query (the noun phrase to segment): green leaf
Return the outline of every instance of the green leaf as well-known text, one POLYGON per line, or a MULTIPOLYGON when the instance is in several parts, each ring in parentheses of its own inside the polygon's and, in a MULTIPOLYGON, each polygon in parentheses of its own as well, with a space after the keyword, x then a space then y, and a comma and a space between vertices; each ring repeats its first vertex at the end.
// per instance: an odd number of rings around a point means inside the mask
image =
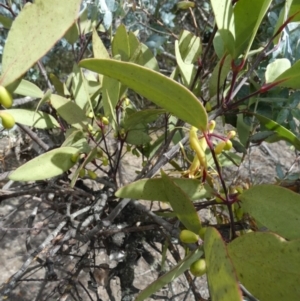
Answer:
POLYGON ((65 84, 60 81, 54 74, 50 73, 49 76, 49 78, 51 82, 54 87, 57 94, 61 96, 63 96, 67 95, 66 90, 65 84))
POLYGON ((0 15, 0 22, 3 26, 6 29, 10 29, 12 24, 13 20, 3 15, 0 15))
POLYGON ((42 90, 39 87, 32 83, 26 80, 22 79, 18 86, 14 92, 16 94, 22 95, 25 96, 29 96, 37 98, 42 98, 44 94, 42 90))
POLYGON ((79 36, 79 29, 77 24, 75 22, 66 33, 64 36, 64 37, 68 42, 69 44, 73 44, 78 40, 79 36))
POLYGON ((298 150, 300 150, 300 141, 293 133, 274 121, 264 116, 257 114, 253 114, 259 121, 261 124, 265 126, 267 130, 274 131, 276 134, 276 138, 275 140, 273 136, 271 136, 272 140, 268 140, 268 139, 265 141, 272 143, 280 140, 284 140, 290 143, 298 150))
POLYGON ((285 58, 280 58, 282 59, 277 59, 271 63, 267 66, 265 75, 266 81, 266 83, 270 83, 272 82, 284 72, 291 67, 291 64, 289 60, 285 58))
POLYGON ((299 284, 300 274, 300 262, 299 258, 300 240, 296 240, 288 242, 284 240, 276 235, 269 233, 259 233, 257 232, 244 235, 236 239, 228 245, 228 249, 229 255, 237 272, 237 275, 242 284, 257 298, 261 301, 267 301, 298 300, 300 295, 300 288, 299 284))
POLYGON ((165 110, 161 109, 148 109, 150 110, 145 110, 136 112, 130 115, 125 119, 124 123, 124 127, 126 130, 129 129, 133 128, 138 124, 143 123, 141 124, 146 124, 153 121, 153 118, 157 119, 156 118, 157 116, 166 112, 165 110))
POLYGON ((71 146, 77 148, 80 153, 89 153, 91 149, 90 145, 88 144, 87 139, 83 131, 74 129, 75 128, 70 128, 72 129, 68 129, 65 136, 66 136, 66 139, 62 145, 63 146, 71 146))
POLYGON ((300 60, 298 60, 292 67, 288 69, 275 79, 274 82, 281 81, 283 81, 278 84, 278 86, 282 87, 286 87, 294 89, 300 89, 300 60))
POLYGON ((193 204, 184 191, 178 186, 176 184, 168 175, 161 171, 165 196, 167 201, 169 202, 172 208, 183 225, 189 230, 195 232, 193 233, 198 233, 201 228, 201 223, 197 212, 193 204))
POLYGON ((272 0, 238 0, 234 7, 234 23, 236 39, 235 42, 235 59, 246 49, 245 57, 247 57, 259 27, 264 17, 267 12, 272 0))
POLYGON ((207 115, 205 110, 199 100, 187 89, 178 83, 167 77, 159 73, 141 66, 130 63, 122 62, 113 60, 91 59, 87 59, 80 62, 80 66, 116 79, 155 103, 181 119, 202 130, 205 130, 207 126, 207 115))
POLYGON ((56 119, 52 116, 48 114, 41 111, 32 111, 25 109, 10 109, 8 112, 13 116, 16 122, 25 125, 30 126, 41 129, 50 129, 58 127, 59 128, 60 126, 56 119))
POLYGON ((186 87, 188 87, 191 85, 196 73, 196 69, 194 65, 185 63, 182 58, 179 49, 179 45, 178 41, 175 41, 175 53, 176 59, 180 72, 183 82, 186 87))
POLYGON ((121 24, 117 29, 112 42, 112 53, 114 57, 120 54, 122 62, 123 61, 129 61, 130 57, 130 52, 129 41, 127 31, 125 25, 121 24))
POLYGON ((35 0, 34 4, 27 3, 14 21, 9 32, 4 48, 2 62, 2 75, 0 79, 0 85, 4 86, 8 85, 17 79, 23 74, 38 60, 47 53, 56 42, 63 36, 76 20, 78 16, 81 0, 71 0, 67 1, 55 0, 35 0))
POLYGON ((171 282, 179 276, 189 269, 190 265, 197 260, 203 255, 203 252, 200 247, 199 248, 189 254, 172 269, 168 272, 159 278, 151 284, 145 289, 136 297, 135 301, 142 301, 146 299, 166 285, 171 282))
POLYGON ((60 116, 70 125, 71 125, 76 128, 81 129, 85 128, 88 122, 87 118, 85 115, 84 111, 75 103, 65 98, 58 95, 52 94, 51 97, 51 104, 60 116))
POLYGON ((211 0, 211 4, 214 12, 215 18, 216 23, 218 27, 218 31, 221 37, 226 49, 231 55, 232 57, 236 57, 234 55, 235 36, 234 21, 233 9, 231 0, 211 0))
POLYGON ((99 36, 97 31, 94 27, 92 37, 93 50, 93 53, 95 58, 102 58, 109 59, 110 57, 108 52, 102 41, 99 36))
MULTIPOLYGON (((228 253, 226 246, 219 232, 215 228, 209 227, 205 231, 204 245, 204 249, 207 271, 207 276, 211 300, 214 301, 242 301, 242 294, 240 290, 236 274, 234 268, 230 259, 228 253)), ((251 253, 246 253, 250 256, 251 256, 251 253)))
POLYGON ((127 135, 126 137, 126 141, 128 144, 137 145, 143 145, 148 143, 151 141, 151 137, 146 133, 145 134, 145 129, 143 126, 139 129, 138 127, 134 129, 129 130, 127 135))
POLYGON ((242 206, 243 210, 252 216, 260 223, 265 226, 270 230, 288 239, 293 239, 300 238, 299 227, 300 229, 300 195, 291 191, 291 190, 275 185, 260 185, 251 187, 249 190, 245 190, 239 197, 242 202, 242 206))
POLYGON ((57 176, 70 169, 75 163, 71 160, 72 156, 78 153, 78 149, 73 147, 63 147, 54 149, 35 158, 24 164, 15 170, 8 178, 14 181, 33 181, 42 180, 53 177, 57 176))
POLYGON ((179 47, 180 53, 184 63, 188 64, 192 64, 195 63, 200 56, 202 51, 202 46, 201 39, 190 32, 186 30, 183 30, 180 35, 179 38, 179 47))
MULTIPOLYGON (((118 197, 137 199, 143 199, 153 201, 157 201, 166 202, 166 196, 165 196, 163 180, 160 177, 155 179, 143 179, 129 184, 120 188, 115 194, 118 197)), ((176 184, 187 196, 191 200, 197 200, 210 197, 210 194, 206 190, 203 185, 199 180, 194 179, 174 178, 170 178, 172 182, 176 184)))

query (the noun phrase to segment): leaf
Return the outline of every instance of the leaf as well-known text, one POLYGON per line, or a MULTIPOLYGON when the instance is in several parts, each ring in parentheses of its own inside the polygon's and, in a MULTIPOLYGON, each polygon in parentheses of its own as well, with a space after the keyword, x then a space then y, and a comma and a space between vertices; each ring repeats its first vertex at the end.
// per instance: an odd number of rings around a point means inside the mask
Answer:
POLYGON ((179 48, 181 56, 185 64, 191 64, 195 63, 200 56, 202 51, 202 48, 201 39, 190 32, 186 30, 183 30, 180 35, 179 40, 179 48))
POLYGON ((125 25, 121 24, 117 29, 112 42, 112 53, 114 57, 120 54, 122 62, 123 61, 129 61, 130 55, 130 49, 128 36, 125 25))
POLYGON ((130 63, 112 60, 94 59, 87 59, 80 62, 80 66, 116 79, 120 81, 127 86, 183 120, 200 129, 205 130, 207 126, 207 115, 205 110, 199 100, 187 89, 173 80, 155 71, 130 63))
POLYGON ((6 29, 10 29, 12 24, 13 20, 3 15, 0 15, 0 22, 3 26, 6 29))
POLYGON ((146 124, 153 121, 153 117, 154 118, 156 119, 157 116, 166 112, 165 110, 161 109, 148 109, 150 110, 145 110, 136 112, 127 117, 124 122, 124 127, 126 130, 129 129, 133 128, 138 124, 143 123, 141 124, 146 124))
MULTIPOLYGON (((166 202, 163 180, 160 177, 155 179, 143 179, 129 184, 120 188, 115 194, 118 197, 137 199, 143 199, 153 201, 157 201, 166 202)), ((194 179, 174 178, 170 178, 172 182, 176 184, 187 196, 191 200, 197 200, 210 197, 210 195, 203 186, 203 184, 198 180, 194 179)))
POLYGON ((42 90, 39 87, 32 83, 26 80, 22 79, 18 86, 14 92, 16 94, 38 98, 42 98, 44 94, 42 90))
POLYGON ((79 29, 77 24, 75 22, 66 33, 64 36, 64 37, 68 42, 69 44, 73 44, 78 40, 79 36, 79 29))
POLYGON ((70 125, 71 125, 76 128, 81 129, 85 128, 88 122, 87 118, 85 115, 84 111, 75 103, 65 98, 58 95, 52 94, 51 97, 51 104, 61 117, 70 125))
POLYGON ((175 182, 162 171, 161 172, 165 196, 166 199, 170 204, 172 208, 183 225, 189 230, 195 232, 193 233, 198 233, 201 228, 201 223, 197 212, 193 204, 184 191, 180 187, 175 184, 175 182))
POLYGON ((300 229, 300 195, 291 191, 291 190, 275 185, 259 185, 251 187, 249 190, 245 190, 239 197, 242 202, 242 207, 244 211, 249 213, 252 216, 260 223, 265 226, 270 230, 288 239, 293 239, 300 238, 299 227, 300 229))
POLYGON ((247 57, 259 27, 264 17, 267 12, 272 0, 240 0, 235 4, 234 9, 234 18, 235 36, 236 34, 235 43, 235 54, 234 58, 236 58, 246 49, 245 53, 245 57, 247 57))
POLYGON ((80 130, 77 130, 73 128, 69 129, 68 129, 65 136, 67 137, 62 145, 63 146, 71 146, 77 148, 80 153, 89 153, 91 149, 90 145, 88 143, 84 133, 80 130))
POLYGON ((35 0, 34 4, 27 3, 14 21, 9 32, 4 48, 2 62, 2 75, 0 79, 0 85, 6 86, 13 82, 26 72, 34 63, 47 53, 56 42, 63 36, 76 20, 78 16, 81 0, 71 0, 67 1, 55 0, 35 0))
POLYGON ((97 31, 94 27, 92 37, 93 50, 93 53, 95 58, 104 58, 109 59, 110 57, 108 52, 102 41, 99 36, 97 31))
POLYGON ((8 178, 14 181, 33 181, 42 180, 53 177, 57 176, 70 169, 75 163, 71 160, 72 156, 78 153, 78 149, 73 147, 63 147, 54 149, 35 158, 24 164, 15 170, 8 178))
POLYGON ((294 89, 300 89, 300 60, 298 60, 292 67, 288 69, 275 79, 274 82, 281 81, 283 81, 278 84, 278 86, 282 87, 286 87, 294 89))
POLYGON ((226 246, 219 232, 215 229, 211 227, 208 227, 205 232, 204 245, 204 249, 207 271, 207 276, 211 300, 214 301, 242 301, 242 294, 239 288, 237 277, 234 268, 230 259, 228 253, 226 246))
POLYGON ((211 4, 214 12, 215 18, 216 23, 218 27, 218 31, 221 37, 226 49, 231 55, 233 58, 234 56, 234 51, 235 39, 234 18, 232 5, 232 1, 230 0, 211 0, 211 4))
POLYGON ((56 119, 52 116, 48 114, 41 111, 32 111, 25 109, 10 109, 8 112, 12 115, 17 123, 23 124, 29 126, 30 126, 41 129, 46 129, 59 128, 60 126, 56 119))
POLYGON ((300 295, 299 278, 300 280, 300 262, 299 258, 300 240, 296 240, 288 242, 274 234, 268 233, 261 233, 257 232, 244 235, 236 239, 228 245, 228 249, 229 255, 237 272, 237 275, 242 284, 257 298, 261 301, 267 301, 298 300, 300 295))
POLYGON ((126 137, 126 141, 128 144, 137 145, 143 145, 148 143, 151 141, 151 137, 146 133, 145 134, 145 129, 143 126, 140 130, 139 128, 129 130, 127 135, 126 137))
POLYGON ((145 289, 136 297, 135 301, 142 301, 146 299, 166 285, 171 282, 186 271, 188 268, 189 270, 190 265, 197 260, 203 255, 203 250, 202 252, 201 247, 199 247, 199 248, 189 254, 172 269, 152 283, 145 289))
POLYGON ((268 140, 265 141, 272 143, 280 140, 284 140, 290 143, 298 150, 300 150, 300 140, 290 131, 285 128, 274 121, 264 116, 257 114, 253 114, 259 121, 259 122, 265 126, 267 130, 274 131, 276 134, 276 138, 278 139, 268 140))
POLYGON ((270 83, 272 82, 284 72, 291 67, 291 64, 289 60, 285 58, 280 58, 282 59, 277 59, 268 65, 266 69, 265 77, 266 79, 266 83, 270 83))

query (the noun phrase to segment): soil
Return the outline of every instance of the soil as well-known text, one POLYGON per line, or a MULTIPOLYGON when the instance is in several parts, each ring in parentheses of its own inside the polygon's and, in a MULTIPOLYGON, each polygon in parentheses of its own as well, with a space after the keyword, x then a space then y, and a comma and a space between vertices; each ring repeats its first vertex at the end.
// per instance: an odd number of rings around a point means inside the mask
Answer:
MULTIPOLYGON (((176 240, 171 242, 172 248, 167 249, 165 265, 161 267, 162 257, 167 235, 160 227, 156 227, 151 219, 131 204, 127 205, 113 222, 104 236, 98 236, 87 243, 83 243, 70 237, 62 237, 71 231, 67 223, 62 229, 63 236, 54 235, 51 240, 50 248, 41 248, 41 244, 62 221, 62 214, 66 210, 63 204, 72 196, 49 193, 48 197, 44 194, 15 197, 0 202, 0 243, 1 249, 0 264, 1 268, 0 283, 6 283, 12 275, 24 267, 28 258, 32 259, 26 274, 12 291, 7 300, 80 300, 80 296, 84 296, 84 300, 133 300, 137 292, 156 280, 159 275, 173 267, 177 262, 176 256, 184 256, 184 252, 176 240), (150 227, 147 231, 140 231, 139 224, 150 227), (35 216, 33 230, 30 226, 30 217, 35 216), (41 251, 37 254, 29 255, 36 249, 41 251), (121 229, 132 229, 128 232, 121 229), (93 287, 93 280, 97 283, 93 287), (57 209, 61 205, 63 209, 57 209)), ((245 161, 240 168, 226 167, 224 172, 228 180, 238 183, 245 182, 254 184, 275 182, 280 170, 284 174, 297 174, 300 170, 295 152, 283 142, 271 144, 264 144, 251 147, 245 161)), ((199 292, 198 298, 191 291, 192 283, 188 283, 186 276, 182 276, 165 286, 152 297, 156 300, 207 300, 209 296, 205 277, 197 278, 195 282, 195 291, 199 292)), ((133 180, 141 165, 141 159, 131 156, 125 158, 123 162, 123 176, 128 183, 133 180)), ((16 168, 20 163, 15 156, 13 151, 2 161, 2 171, 16 168)), ((103 185, 94 181, 86 180, 81 188, 96 198, 100 195, 93 194, 90 189, 97 190, 102 189, 103 185)), ((89 206, 93 202, 79 193, 72 201, 77 209, 89 206)), ((107 216, 118 203, 111 195, 102 216, 107 216)), ((200 215, 206 219, 211 219, 208 211, 200 211, 200 215)), ((14 184, 8 189, 29 189, 24 185, 18 187, 14 184)), ((5 194, 7 183, 4 179, 1 195, 5 194)), ((5 137, 0 140, 2 147, 8 144, 5 137)), ((63 182, 55 182, 50 185, 59 185, 63 182)), ((142 202, 148 208, 150 202, 142 202)), ((47 184, 44 188, 52 188, 47 184)))

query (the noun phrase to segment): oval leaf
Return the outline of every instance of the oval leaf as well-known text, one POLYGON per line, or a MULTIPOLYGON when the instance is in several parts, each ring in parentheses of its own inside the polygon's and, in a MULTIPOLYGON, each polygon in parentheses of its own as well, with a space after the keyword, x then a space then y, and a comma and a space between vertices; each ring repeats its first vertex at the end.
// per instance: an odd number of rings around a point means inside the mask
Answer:
POLYGON ((33 127, 43 129, 52 129, 50 128, 60 127, 56 119, 52 116, 48 114, 41 111, 32 111, 24 109, 10 109, 8 112, 13 116, 16 122, 22 124, 33 127))
POLYGON ((300 292, 299 280, 300 278, 300 262, 299 257, 300 241, 298 240, 288 242, 273 234, 269 233, 256 233, 258 232, 245 235, 236 239, 228 245, 228 249, 229 255, 237 272, 237 275, 242 284, 256 297, 261 301, 266 301, 299 300, 300 292))
POLYGON ((74 154, 78 153, 78 149, 71 147, 63 147, 54 149, 35 158, 31 160, 15 170, 8 178, 14 181, 33 181, 42 180, 53 177, 57 176, 70 169, 75 163, 71 159, 74 154))
MULTIPOLYGON (((163 179, 159 178, 154 179, 143 179, 129 184, 120 188, 115 194, 118 197, 156 201, 166 202, 166 199, 164 189, 163 179)), ((210 194, 200 182, 199 180, 194 179, 174 178, 170 178, 188 197, 191 200, 197 200, 210 197, 210 194)))
POLYGON ((20 83, 14 92, 15 94, 19 94, 25 96, 29 96, 37 98, 42 98, 44 95, 43 91, 37 86, 34 84, 26 80, 22 79, 20 83))
POLYGON ((265 226, 270 230, 288 239, 300 238, 299 227, 300 229, 300 195, 293 192, 292 191, 282 187, 274 185, 259 185, 251 187, 249 190, 244 191, 239 197, 242 202, 242 207, 244 211, 249 213, 252 216, 260 223, 265 226))
POLYGON ((55 0, 35 0, 33 4, 27 3, 13 23, 4 47, 2 63, 2 75, 0 79, 0 84, 6 86, 18 78, 23 74, 38 60, 63 36, 76 20, 78 16, 81 0, 71 0, 67 1, 55 0))
POLYGON ((242 301, 242 294, 239 288, 237 277, 233 266, 228 254, 226 246, 219 232, 215 229, 211 227, 208 227, 205 233, 204 245, 204 249, 207 269, 207 277, 208 281, 211 300, 220 301, 242 301))
POLYGON ((207 126, 207 115, 205 110, 199 100, 186 88, 177 82, 157 72, 135 64, 113 60, 99 59, 87 59, 80 62, 80 66, 116 79, 150 100, 186 122, 202 130, 205 130, 207 126))
POLYGON ((289 60, 285 58, 280 58, 282 59, 277 59, 268 65, 266 69, 265 77, 266 79, 266 83, 270 83, 272 82, 284 72, 291 67, 291 64, 289 60))

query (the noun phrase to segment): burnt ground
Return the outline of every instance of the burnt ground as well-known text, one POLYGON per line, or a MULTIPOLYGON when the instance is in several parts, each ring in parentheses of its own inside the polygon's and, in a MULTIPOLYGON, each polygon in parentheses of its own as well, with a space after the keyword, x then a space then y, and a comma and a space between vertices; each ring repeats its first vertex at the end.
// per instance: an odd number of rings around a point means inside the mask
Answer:
MULTIPOLYGON (((169 270, 184 256, 184 252, 175 237, 170 237, 169 232, 151 218, 147 211, 150 207, 149 202, 141 202, 142 206, 131 202, 115 215, 116 209, 119 202, 113 195, 114 191, 107 180, 100 175, 96 181, 86 180, 80 182, 74 190, 68 189, 68 178, 62 177, 52 181, 28 184, 10 183, 6 180, 2 181, 0 213, 0 244, 1 248, 0 263, 1 268, 0 279, 2 294, 7 295, 10 300, 133 300, 139 291, 154 281, 162 274, 169 270), (14 193, 10 198, 6 197, 10 193, 14 193)), ((263 144, 252 147, 245 161, 239 169, 232 167, 226 169, 227 181, 258 183, 274 183, 279 169, 284 174, 297 174, 299 170, 297 157, 294 151, 283 142, 273 144, 263 144)), ((165 286, 148 300, 208 300, 208 292, 205 277, 194 279, 188 272, 165 286)), ((132 181, 140 168, 141 160, 132 156, 123 161, 123 175, 127 182, 132 181)), ((2 172, 13 169, 19 164, 13 151, 1 162, 2 172)), ((201 210, 199 214, 207 220, 211 220, 209 212, 201 210)), ((168 225, 176 229, 177 225, 175 220, 169 218, 168 225)), ((153 211, 160 209, 159 205, 154 202, 153 211)), ((2 146, 7 144, 2 138, 2 146)))

